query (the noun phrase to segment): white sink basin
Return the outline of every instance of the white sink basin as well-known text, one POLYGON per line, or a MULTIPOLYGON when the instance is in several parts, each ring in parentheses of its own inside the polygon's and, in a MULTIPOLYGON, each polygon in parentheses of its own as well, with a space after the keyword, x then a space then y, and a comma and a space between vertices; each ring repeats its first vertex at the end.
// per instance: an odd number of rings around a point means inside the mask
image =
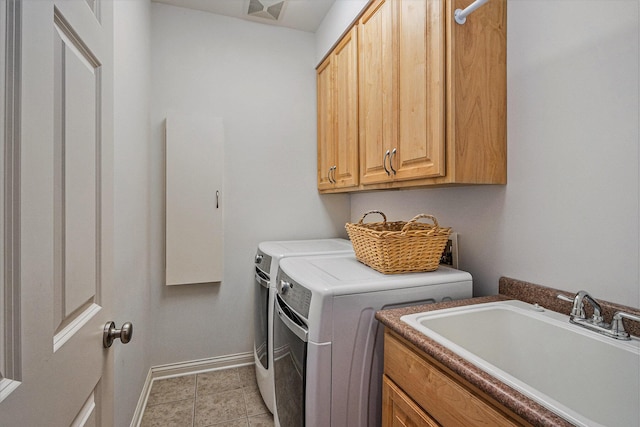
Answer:
POLYGON ((401 320, 493 376, 578 426, 640 426, 640 340, 619 341, 569 323, 567 316, 519 301, 504 301, 446 309, 403 316, 401 320))

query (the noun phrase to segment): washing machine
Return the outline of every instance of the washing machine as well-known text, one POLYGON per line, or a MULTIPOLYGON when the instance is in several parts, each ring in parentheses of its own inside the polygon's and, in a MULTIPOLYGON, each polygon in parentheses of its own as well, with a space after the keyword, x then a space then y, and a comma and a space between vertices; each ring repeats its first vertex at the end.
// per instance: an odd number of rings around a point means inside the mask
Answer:
POLYGON ((442 266, 433 272, 390 275, 384 275, 360 263, 353 254, 287 258, 281 260, 277 276, 273 328, 274 340, 275 424, 284 427, 373 427, 381 424, 381 385, 383 369, 383 327, 375 318, 375 311, 415 304, 432 303, 472 297, 472 278, 469 273, 442 266))
POLYGON ((276 277, 280 260, 285 257, 338 253, 353 254, 353 247, 349 240, 336 238, 333 239, 299 240, 289 241, 267 241, 259 244, 255 258, 255 263, 254 336, 254 352, 256 375, 259 390, 266 405, 270 411, 274 413, 274 387, 272 342, 273 344, 273 330, 272 326, 275 291, 275 283, 270 279, 276 277))

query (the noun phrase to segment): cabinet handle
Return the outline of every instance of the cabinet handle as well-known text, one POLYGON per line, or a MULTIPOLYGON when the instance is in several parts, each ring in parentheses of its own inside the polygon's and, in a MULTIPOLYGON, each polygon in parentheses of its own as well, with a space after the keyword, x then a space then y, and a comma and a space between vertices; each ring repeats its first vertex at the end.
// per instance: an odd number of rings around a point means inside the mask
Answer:
POLYGON ((333 165, 335 166, 330 167, 328 171, 327 177, 330 183, 334 183, 333 184, 337 183, 336 179, 335 178, 335 171, 337 167, 337 166, 333 165))
POLYGON ((390 151, 388 150, 387 150, 383 159, 383 166, 385 171, 388 176, 390 176, 390 172, 387 168, 386 163, 387 159, 390 155, 390 151))
POLYGON ((394 175, 396 175, 397 172, 396 171, 393 167, 393 160, 395 155, 396 155, 397 150, 395 147, 391 153, 389 161, 389 166, 394 175))

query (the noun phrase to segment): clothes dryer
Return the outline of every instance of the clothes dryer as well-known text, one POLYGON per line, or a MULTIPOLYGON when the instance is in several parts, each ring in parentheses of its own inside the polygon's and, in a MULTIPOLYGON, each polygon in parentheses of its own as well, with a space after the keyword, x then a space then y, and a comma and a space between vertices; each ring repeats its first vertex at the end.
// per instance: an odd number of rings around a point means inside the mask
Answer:
POLYGON ((383 368, 383 327, 375 318, 375 311, 415 304, 431 303, 472 297, 472 279, 469 273, 442 266, 433 272, 390 275, 384 275, 360 263, 353 254, 287 258, 281 260, 276 282, 277 291, 273 325, 274 333, 275 423, 282 427, 379 427, 381 420, 381 384, 383 368))
POLYGON ((255 258, 255 262, 254 335, 254 354, 257 384, 263 400, 270 411, 274 413, 274 387, 272 350, 273 330, 272 326, 275 291, 275 283, 271 280, 276 276, 280 260, 285 257, 300 256, 306 256, 316 254, 343 253, 348 254, 354 252, 350 240, 336 238, 334 239, 298 240, 288 241, 267 241, 259 244, 255 258))

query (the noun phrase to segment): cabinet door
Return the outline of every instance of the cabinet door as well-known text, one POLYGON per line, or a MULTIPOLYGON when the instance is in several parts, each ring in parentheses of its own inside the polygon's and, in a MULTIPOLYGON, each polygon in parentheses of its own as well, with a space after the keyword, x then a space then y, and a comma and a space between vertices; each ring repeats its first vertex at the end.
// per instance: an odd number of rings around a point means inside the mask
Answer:
POLYGON ((518 418, 506 408, 489 403, 492 398, 471 389, 466 380, 455 378, 448 372, 435 365, 432 359, 414 346, 387 329, 385 333, 384 348, 384 373, 391 381, 391 385, 395 385, 419 407, 442 426, 509 427, 528 425, 518 418))
POLYGON ((383 182, 393 179, 385 170, 385 152, 395 145, 396 140, 395 125, 396 121, 394 117, 397 110, 397 99, 394 95, 394 78, 396 66, 393 53, 393 0, 379 0, 372 4, 361 18, 359 24, 359 79, 360 155, 361 183, 366 184, 383 182))
POLYGON ((333 164, 334 154, 334 146, 333 142, 335 138, 334 117, 332 88, 333 86, 333 77, 332 56, 329 56, 320 66, 317 71, 317 118, 318 148, 318 167, 317 174, 318 190, 334 188, 329 175, 333 164))
POLYGON ((445 175, 445 91, 444 87, 445 59, 445 35, 444 14, 445 2, 438 0, 399 0, 397 3, 395 25, 397 29, 398 75, 396 92, 398 99, 398 129, 397 152, 392 160, 392 166, 395 170, 394 179, 401 180, 441 176, 445 175))
POLYGON ((427 414, 414 402, 407 396, 386 376, 383 376, 382 395, 382 427, 439 427, 439 424, 427 414))
POLYGON ((224 242, 223 205, 220 198, 224 193, 224 170, 220 167, 211 167, 224 159, 224 133, 222 119, 194 113, 171 112, 167 117, 165 123, 166 162, 165 201, 165 285, 175 285, 222 282, 224 275, 224 242))
POLYGON ((359 180, 358 163, 358 83, 357 69, 358 65, 357 50, 357 27, 353 27, 351 31, 344 37, 336 47, 333 54, 333 59, 335 70, 334 106, 335 116, 335 139, 334 144, 335 154, 335 171, 333 175, 337 187, 347 187, 356 186, 359 180))

